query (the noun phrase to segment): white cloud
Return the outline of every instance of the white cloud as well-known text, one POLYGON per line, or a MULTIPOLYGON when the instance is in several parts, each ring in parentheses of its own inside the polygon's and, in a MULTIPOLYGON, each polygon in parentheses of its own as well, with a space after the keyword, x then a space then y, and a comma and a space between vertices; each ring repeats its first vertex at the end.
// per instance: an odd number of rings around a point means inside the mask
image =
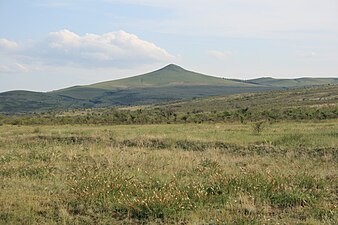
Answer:
POLYGON ((211 50, 207 52, 209 56, 219 59, 226 59, 234 55, 234 52, 232 51, 223 51, 211 50))
POLYGON ((1 38, 0 41, 0 52, 1 50, 4 51, 13 50, 17 48, 18 48, 19 44, 14 41, 9 40, 4 38, 1 38))
MULTIPOLYGON (((169 62, 176 58, 164 49, 159 47, 153 43, 143 40, 132 34, 122 31, 112 32, 100 35, 94 34, 86 34, 82 36, 65 29, 57 32, 51 32, 43 39, 39 41, 30 42, 20 45, 18 43, 4 39, 0 39, 0 47, 8 49, 18 48, 16 52, 10 52, 0 49, 0 53, 5 54, 13 59, 14 63, 25 64, 31 64, 43 66, 61 66, 89 68, 102 68, 107 67, 116 68, 133 67, 146 64, 152 64, 160 62, 169 62)), ((2 71, 10 71, 13 66, 2 67, 2 71)))

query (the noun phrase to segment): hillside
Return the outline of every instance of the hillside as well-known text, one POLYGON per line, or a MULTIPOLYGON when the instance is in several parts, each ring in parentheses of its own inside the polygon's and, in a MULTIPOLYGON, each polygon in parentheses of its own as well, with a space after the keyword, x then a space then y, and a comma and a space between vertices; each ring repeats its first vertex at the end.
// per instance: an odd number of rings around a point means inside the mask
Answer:
POLYGON ((338 84, 338 78, 308 78, 292 79, 288 80, 284 79, 262 78, 247 81, 226 79, 206 75, 186 70, 176 65, 171 64, 163 68, 146 74, 127 78, 99 83, 83 86, 76 86, 46 93, 38 92, 15 91, 0 93, 0 113, 22 113, 39 112, 51 110, 58 110, 120 106, 130 106, 156 104, 179 100, 187 100, 212 96, 221 96, 234 94, 262 92, 292 88, 298 88, 308 86, 314 86, 326 84, 338 84))
POLYGON ((152 87, 175 86, 197 86, 201 85, 218 86, 257 86, 252 84, 245 84, 243 83, 206 75, 186 70, 174 64, 169 65, 156 71, 137 76, 111 81, 94 84, 89 86, 89 87, 105 89, 126 88, 141 88, 152 87))
POLYGON ((11 92, 0 93, 0 112, 5 113, 15 113, 38 112, 50 110, 85 108, 105 107, 110 106, 125 106, 149 104, 165 102, 175 100, 190 99, 200 97, 223 95, 237 93, 264 91, 270 90, 274 88, 251 84, 247 84, 240 82, 232 81, 188 71, 176 65, 170 65, 153 72, 128 78, 84 86, 76 86, 46 93, 36 92, 13 91, 11 92))
POLYGON ((0 124, 51 124, 102 124, 106 125, 129 124, 149 124, 172 123, 200 123, 231 122, 274 121, 314 121, 336 119, 338 118, 338 85, 329 85, 316 87, 256 93, 250 93, 211 97, 189 100, 173 102, 164 104, 165 99, 157 99, 162 100, 162 104, 148 105, 142 105, 130 107, 106 107, 91 109, 68 110, 41 114, 34 114, 25 117, 7 116, 0 117, 0 124))
POLYGON ((246 81, 248 82, 248 83, 261 85, 266 86, 280 87, 289 88, 296 88, 309 86, 313 86, 331 84, 338 84, 338 78, 308 78, 288 79, 276 79, 269 77, 264 77, 262 78, 254 79, 246 81))
POLYGON ((62 96, 54 95, 47 93, 38 92, 22 91, 9 91, 11 92, 0 93, 0 112, 11 113, 33 112, 37 112, 46 111, 54 109, 80 108, 85 107, 91 107, 92 105, 86 101, 82 101, 77 99, 75 100, 71 98, 62 96))
MULTIPOLYGON (((54 94, 85 100, 93 100, 103 102, 111 102, 113 96, 119 99, 119 102, 123 101, 128 105, 130 101, 124 98, 131 98, 135 95, 144 99, 142 96, 158 99, 184 99, 194 97, 206 96, 233 93, 234 90, 220 90, 220 87, 234 87, 249 88, 249 92, 257 88, 264 88, 261 85, 239 82, 206 75, 186 70, 176 65, 170 64, 170 65, 155 71, 141 75, 111 81, 103 82, 85 86, 77 86, 63 89, 53 92, 54 94), (155 96, 144 93, 145 89, 149 93, 155 94, 155 96), (158 88, 166 88, 164 93, 158 88), (193 91, 198 88, 200 92, 193 91), (181 96, 177 96, 177 90, 181 96), (163 96, 158 96, 160 94, 163 96)), ((244 91, 235 91, 235 93, 241 93, 244 91)), ((146 102, 152 102, 147 99, 146 102)))
POLYGON ((322 85, 324 86, 302 88, 296 89, 274 91, 255 93, 249 93, 214 97, 210 97, 160 105, 154 106, 167 109, 169 108, 176 112, 181 112, 202 111, 206 112, 217 111, 229 111, 247 108, 253 110, 273 110, 291 108, 313 108, 332 107, 337 108, 338 113, 338 85, 322 85))

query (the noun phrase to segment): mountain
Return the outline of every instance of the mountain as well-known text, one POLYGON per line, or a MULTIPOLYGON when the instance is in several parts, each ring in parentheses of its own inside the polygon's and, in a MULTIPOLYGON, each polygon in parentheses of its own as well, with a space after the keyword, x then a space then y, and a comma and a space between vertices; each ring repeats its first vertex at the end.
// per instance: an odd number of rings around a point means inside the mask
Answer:
POLYGON ((291 80, 267 78, 263 78, 246 81, 226 79, 210 76, 186 70, 176 65, 171 64, 163 68, 146 74, 127 78, 82 86, 76 86, 45 93, 39 92, 15 91, 0 93, 0 113, 20 113, 39 112, 49 110, 59 110, 69 109, 120 106, 143 105, 166 102, 176 100, 181 100, 205 97, 254 92, 261 92, 314 85, 329 84, 337 83, 337 79, 333 78, 327 79, 304 78, 291 80))
POLYGON ((197 97, 224 95, 236 93, 240 93, 261 91, 272 90, 273 88, 259 85, 234 81, 202 74, 186 70, 176 65, 171 64, 155 71, 141 75, 122 79, 98 83, 85 86, 76 86, 51 92, 51 94, 64 97, 86 101, 90 104, 94 104, 95 107, 141 105, 165 102, 174 100, 189 99, 197 97))
MULTIPOLYGON (((125 95, 132 94, 136 91, 137 93, 141 92, 141 96, 143 91, 146 90, 151 93, 161 91, 158 89, 166 90, 167 93, 162 93, 170 96, 175 95, 175 99, 180 97, 175 93, 170 93, 172 88, 176 91, 181 88, 194 89, 199 89, 200 94, 193 90, 187 97, 197 97, 207 95, 217 95, 220 90, 214 91, 210 90, 206 91, 212 87, 219 90, 219 87, 252 87, 256 88, 260 85, 228 80, 216 77, 206 75, 186 70, 179 66, 172 64, 155 71, 141 75, 111 81, 103 82, 85 86, 77 86, 59 90, 54 92, 54 94, 75 98, 84 99, 100 98, 104 95, 118 95, 120 94, 125 95)), ((182 95, 182 98, 185 98, 185 91, 183 90, 178 93, 182 95)), ((225 95, 228 93, 223 91, 225 95)), ((231 90, 232 93, 235 90, 231 90)))
POLYGON ((236 85, 243 86, 252 86, 254 85, 240 83, 235 81, 227 80, 220 78, 206 75, 186 70, 174 64, 169 65, 156 71, 137 76, 117 80, 113 81, 104 82, 91 85, 89 87, 105 89, 124 88, 143 88, 152 87, 175 86, 190 86, 205 85, 228 86, 232 86, 236 85))

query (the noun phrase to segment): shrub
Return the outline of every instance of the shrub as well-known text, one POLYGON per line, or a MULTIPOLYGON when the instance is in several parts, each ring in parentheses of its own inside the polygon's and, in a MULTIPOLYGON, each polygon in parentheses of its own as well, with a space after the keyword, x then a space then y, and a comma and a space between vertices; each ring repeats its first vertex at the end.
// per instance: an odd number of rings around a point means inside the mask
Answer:
POLYGON ((257 135, 261 134, 262 130, 263 132, 264 125, 263 127, 264 123, 263 121, 257 121, 259 122, 255 122, 253 125, 253 133, 257 135))

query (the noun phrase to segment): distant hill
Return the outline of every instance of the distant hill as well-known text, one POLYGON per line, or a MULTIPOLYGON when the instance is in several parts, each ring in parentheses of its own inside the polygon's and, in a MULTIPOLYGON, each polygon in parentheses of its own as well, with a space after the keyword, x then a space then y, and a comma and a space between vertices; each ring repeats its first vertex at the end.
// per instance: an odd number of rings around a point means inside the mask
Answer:
POLYGON ((176 65, 171 64, 163 68, 146 74, 127 78, 99 83, 83 86, 76 86, 46 93, 38 92, 15 91, 0 93, 0 113, 16 113, 39 112, 49 110, 104 107, 113 106, 128 106, 149 104, 166 102, 176 100, 181 100, 205 97, 254 92, 263 92, 273 90, 279 90, 287 88, 294 88, 327 84, 334 84, 338 83, 338 79, 332 78, 303 78, 291 80, 283 79, 263 78, 246 81, 238 80, 225 79, 206 75, 186 70, 176 65))
POLYGON ((93 107, 94 104, 89 103, 91 102, 84 101, 77 99, 76 100, 65 96, 53 95, 49 93, 38 92, 24 91, 11 91, 9 92, 0 93, 0 112, 5 113, 10 113, 10 114, 14 113, 35 112, 39 112, 57 109, 87 108, 93 107))
POLYGON ((291 88, 296 88, 310 86, 315 86, 329 84, 338 84, 338 78, 308 78, 288 79, 276 79, 269 77, 263 77, 265 78, 261 78, 249 80, 247 82, 252 84, 256 84, 266 86, 278 87, 291 88))
POLYGON ((221 86, 254 86, 254 85, 233 81, 211 76, 206 75, 186 70, 174 64, 169 65, 156 71, 141 75, 128 78, 94 84, 89 86, 89 87, 105 89, 124 88, 143 88, 152 87, 175 86, 194 86, 205 85, 214 86, 212 85, 221 86))
MULTIPOLYGON (((262 85, 239 82, 206 75, 186 70, 176 65, 170 64, 170 65, 155 71, 141 75, 111 81, 103 82, 85 86, 77 86, 59 90, 54 92, 54 94, 75 98, 84 99, 100 98, 105 96, 108 94, 109 96, 116 95, 133 95, 135 92, 143 95, 144 89, 152 93, 159 91, 159 88, 164 88, 168 93, 161 93, 166 95, 166 99, 173 97, 174 99, 181 98, 185 99, 185 98, 213 95, 218 95, 220 87, 247 87, 256 88, 262 85), (188 89, 197 89, 192 87, 199 87, 200 93, 184 91, 188 89), (177 96, 177 93, 173 93, 170 87, 172 87, 174 92, 183 87, 186 89, 178 92, 183 96, 177 96), (215 87, 216 91, 210 90, 206 91, 205 89, 209 89, 215 87)), ((230 91, 223 90, 222 93, 226 94, 230 91)))

